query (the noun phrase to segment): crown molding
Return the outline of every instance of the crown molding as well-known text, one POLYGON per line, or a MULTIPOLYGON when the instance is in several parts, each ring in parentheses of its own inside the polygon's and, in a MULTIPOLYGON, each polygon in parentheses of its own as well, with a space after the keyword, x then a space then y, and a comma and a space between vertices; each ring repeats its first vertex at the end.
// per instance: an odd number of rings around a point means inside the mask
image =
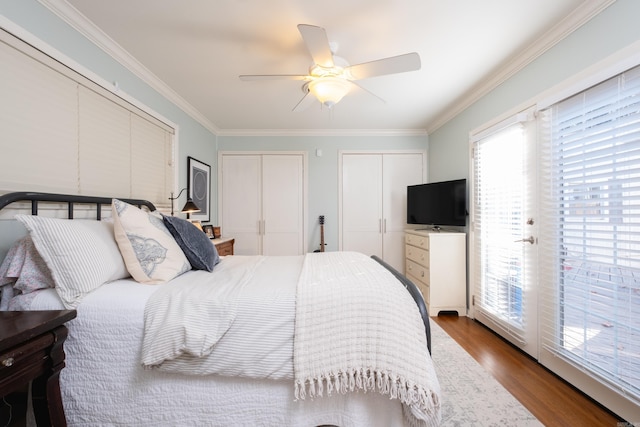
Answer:
POLYGON ((577 8, 573 12, 520 53, 510 58, 498 67, 498 71, 482 81, 452 105, 446 109, 427 126, 427 132, 431 134, 491 91, 523 69, 532 62, 605 9, 617 0, 586 0, 577 8))
POLYGON ((225 129, 219 131, 218 136, 428 136, 426 129, 225 129))
POLYGON ((37 0, 44 6, 90 41, 163 96, 173 103, 216 136, 220 131, 216 125, 209 120, 157 76, 145 67, 117 43, 65 0, 37 0))

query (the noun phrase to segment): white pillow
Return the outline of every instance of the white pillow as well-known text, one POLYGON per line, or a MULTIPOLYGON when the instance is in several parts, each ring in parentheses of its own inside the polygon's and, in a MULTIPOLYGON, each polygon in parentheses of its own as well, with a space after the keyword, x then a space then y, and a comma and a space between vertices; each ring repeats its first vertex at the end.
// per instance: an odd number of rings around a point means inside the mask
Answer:
POLYGON ((127 268, 132 277, 138 282, 150 284, 163 283, 191 269, 191 265, 181 249, 163 222, 161 217, 148 213, 132 205, 113 198, 112 205, 112 216, 114 220, 114 228, 115 238, 127 268))
POLYGON ((15 218, 23 223, 29 231, 35 247, 49 268, 54 281, 56 291, 67 308, 76 308, 83 297, 106 282, 129 277, 127 270, 114 237, 113 224, 101 221, 59 219, 18 214, 15 218))

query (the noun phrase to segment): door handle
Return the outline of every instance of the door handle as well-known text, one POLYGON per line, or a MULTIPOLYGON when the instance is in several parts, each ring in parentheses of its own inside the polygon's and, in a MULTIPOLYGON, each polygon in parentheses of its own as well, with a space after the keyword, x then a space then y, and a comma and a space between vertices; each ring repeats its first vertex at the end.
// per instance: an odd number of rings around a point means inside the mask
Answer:
POLYGON ((535 242, 535 238, 533 236, 529 236, 530 237, 522 239, 514 241, 517 242, 527 242, 531 244, 534 244, 535 242))

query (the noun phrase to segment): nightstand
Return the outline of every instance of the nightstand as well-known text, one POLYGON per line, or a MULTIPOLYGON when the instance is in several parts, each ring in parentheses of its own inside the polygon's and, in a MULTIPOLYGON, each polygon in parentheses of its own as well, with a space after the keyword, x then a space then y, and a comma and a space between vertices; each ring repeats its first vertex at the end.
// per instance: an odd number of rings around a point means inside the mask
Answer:
POLYGON ((229 238, 221 237, 223 238, 211 239, 212 242, 215 246, 219 255, 221 256, 232 255, 234 254, 234 244, 235 238, 229 238))
POLYGON ((76 310, 56 310, 54 311, 16 311, 0 312, 0 398, 20 390, 32 380, 32 397, 34 413, 38 426, 66 426, 66 422, 59 387, 59 373, 65 367, 63 344, 68 332, 64 323, 76 317, 76 310))

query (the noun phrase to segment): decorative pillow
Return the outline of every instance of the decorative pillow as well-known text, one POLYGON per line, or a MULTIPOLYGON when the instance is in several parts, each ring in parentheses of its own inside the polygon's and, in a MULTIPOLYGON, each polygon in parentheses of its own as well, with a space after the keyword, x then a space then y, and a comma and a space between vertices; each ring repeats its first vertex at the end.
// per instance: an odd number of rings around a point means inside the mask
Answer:
POLYGON ((30 235, 27 235, 13 244, 0 267, 0 286, 11 283, 15 289, 20 291, 24 295, 35 291, 41 289, 54 287, 54 282, 51 276, 49 269, 37 250, 30 235))
POLYGON ((113 224, 101 221, 85 220, 72 220, 21 215, 16 215, 16 219, 23 223, 29 231, 34 244, 50 270, 58 294, 67 308, 76 308, 84 296, 107 282, 128 277, 129 276, 113 235, 113 224))
POLYGON ((112 206, 112 216, 114 220, 114 232, 117 243, 128 270, 135 280, 142 283, 153 284, 166 282, 191 269, 189 262, 160 217, 146 212, 137 207, 117 199, 113 199, 112 206))
POLYGON ((163 220, 165 225, 173 236, 194 269, 203 270, 211 272, 213 268, 220 260, 217 250, 205 233, 200 230, 190 222, 181 218, 163 215, 163 220))

